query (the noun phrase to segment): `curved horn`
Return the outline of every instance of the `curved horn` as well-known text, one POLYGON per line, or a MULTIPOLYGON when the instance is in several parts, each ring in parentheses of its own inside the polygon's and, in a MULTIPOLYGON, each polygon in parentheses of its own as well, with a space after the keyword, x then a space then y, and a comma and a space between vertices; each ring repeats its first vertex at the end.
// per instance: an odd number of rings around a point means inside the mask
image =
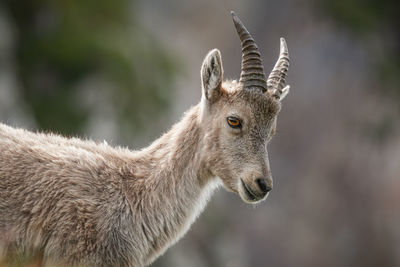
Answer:
POLYGON ((232 18, 238 34, 241 41, 242 51, 242 60, 241 73, 239 82, 243 84, 243 88, 260 88, 264 93, 268 89, 265 75, 260 53, 257 45, 252 37, 243 24, 233 11, 231 11, 232 18))
POLYGON ((288 50, 285 39, 281 37, 280 42, 280 54, 278 59, 275 65, 268 78, 267 82, 268 90, 271 94, 279 99, 281 96, 285 88, 285 79, 288 71, 289 63, 289 55, 288 50))

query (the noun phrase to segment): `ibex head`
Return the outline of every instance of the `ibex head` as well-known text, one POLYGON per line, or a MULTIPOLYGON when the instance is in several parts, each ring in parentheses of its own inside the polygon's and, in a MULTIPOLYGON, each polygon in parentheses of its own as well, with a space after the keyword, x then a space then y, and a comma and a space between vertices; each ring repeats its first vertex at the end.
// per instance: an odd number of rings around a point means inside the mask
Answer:
POLYGON ((289 62, 288 50, 284 38, 280 40, 280 54, 277 62, 267 79, 265 75, 259 50, 253 38, 236 15, 232 12, 233 21, 240 39, 242 48, 242 68, 239 82, 233 81, 223 82, 223 70, 221 56, 219 50, 215 49, 209 52, 204 61, 201 70, 202 87, 203 89, 201 122, 205 135, 205 152, 207 156, 207 168, 212 175, 220 178, 228 190, 238 193, 243 200, 250 203, 254 203, 264 200, 272 188, 273 183, 268 159, 267 144, 275 133, 277 116, 281 106, 281 101, 289 91, 289 86, 285 86, 285 78, 288 70, 289 62))

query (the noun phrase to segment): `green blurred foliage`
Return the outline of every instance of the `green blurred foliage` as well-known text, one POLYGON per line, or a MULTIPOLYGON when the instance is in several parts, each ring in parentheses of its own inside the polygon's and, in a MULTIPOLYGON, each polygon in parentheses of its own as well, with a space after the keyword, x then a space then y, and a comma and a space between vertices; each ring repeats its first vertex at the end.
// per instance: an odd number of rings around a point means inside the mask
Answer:
POLYGON ((371 58, 377 58, 376 62, 374 62, 378 76, 379 82, 381 86, 380 90, 386 90, 387 95, 394 96, 400 100, 400 32, 399 28, 400 22, 400 1, 396 0, 324 0, 318 2, 323 8, 324 14, 328 14, 339 27, 346 29, 360 38, 364 38, 367 43, 370 36, 375 36, 384 40, 382 43, 385 53, 383 57, 378 56, 379 51, 370 50, 371 58))
MULTIPOLYGON (((400 100, 400 32, 399 28, 400 22, 400 1, 394 0, 324 0, 318 3, 323 7, 323 14, 327 14, 340 29, 350 32, 355 37, 360 39, 365 43, 364 48, 367 49, 369 60, 372 65, 370 80, 375 94, 379 91, 379 95, 382 97, 383 101, 392 101, 397 104, 400 100), (379 38, 378 46, 367 44, 374 38, 379 38)), ((400 105, 393 105, 394 108, 388 108, 384 113, 379 115, 379 119, 374 121, 367 121, 363 122, 364 126, 359 129, 362 134, 377 144, 384 144, 392 138, 398 131, 398 121, 400 114, 400 105)))
POLYGON ((22 96, 32 112, 40 128, 67 134, 82 133, 92 110, 80 100, 79 84, 92 77, 98 78, 108 88, 106 93, 111 99, 121 126, 120 132, 133 132, 143 128, 144 122, 154 117, 168 107, 173 82, 177 69, 172 58, 135 20, 135 2, 131 0, 17 0, 3 0, 0 4, 0 8, 4 8, 16 32, 15 57, 22 96))
POLYGON ((394 19, 393 5, 397 5, 396 1, 390 0, 329 0, 325 0, 324 2, 326 10, 330 12, 333 17, 335 18, 336 22, 350 28, 352 30, 359 33, 368 33, 379 28, 382 25, 387 24, 390 20, 394 19))

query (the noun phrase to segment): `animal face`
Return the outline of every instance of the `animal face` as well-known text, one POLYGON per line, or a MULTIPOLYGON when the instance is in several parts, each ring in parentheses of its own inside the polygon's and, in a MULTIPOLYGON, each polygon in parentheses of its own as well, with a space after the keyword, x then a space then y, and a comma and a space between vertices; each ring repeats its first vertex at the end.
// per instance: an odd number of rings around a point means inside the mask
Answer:
POLYGON ((209 161, 210 170, 213 174, 221 179, 228 190, 238 193, 243 200, 250 203, 256 203, 266 198, 273 185, 268 158, 267 146, 275 132, 276 126, 276 119, 281 106, 279 101, 258 90, 243 90, 240 84, 233 82, 227 82, 222 85, 219 93, 213 101, 205 100, 203 112, 203 122, 207 145, 207 153, 209 161))
POLYGON ((220 52, 216 49, 209 52, 204 61, 201 70, 201 76, 203 92, 201 122, 203 129, 205 144, 203 154, 207 160, 206 164, 210 173, 220 178, 228 190, 238 193, 245 202, 256 203, 265 199, 272 188, 273 183, 269 164, 267 148, 268 143, 275 133, 277 117, 281 107, 281 100, 288 94, 289 86, 285 86, 285 79, 289 64, 288 52, 285 40, 281 37, 281 49, 279 58, 267 80, 258 48, 253 38, 236 15, 232 13, 234 23, 242 45, 242 69, 239 82, 233 81, 223 82, 223 70, 220 52))

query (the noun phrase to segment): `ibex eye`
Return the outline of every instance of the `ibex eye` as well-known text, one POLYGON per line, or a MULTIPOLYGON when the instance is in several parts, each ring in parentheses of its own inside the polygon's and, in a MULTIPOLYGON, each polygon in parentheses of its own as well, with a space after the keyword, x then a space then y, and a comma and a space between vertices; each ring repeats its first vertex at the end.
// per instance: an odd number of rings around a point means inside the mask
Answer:
POLYGON ((227 120, 228 125, 233 128, 239 128, 241 127, 241 123, 239 119, 234 117, 228 117, 227 120))

